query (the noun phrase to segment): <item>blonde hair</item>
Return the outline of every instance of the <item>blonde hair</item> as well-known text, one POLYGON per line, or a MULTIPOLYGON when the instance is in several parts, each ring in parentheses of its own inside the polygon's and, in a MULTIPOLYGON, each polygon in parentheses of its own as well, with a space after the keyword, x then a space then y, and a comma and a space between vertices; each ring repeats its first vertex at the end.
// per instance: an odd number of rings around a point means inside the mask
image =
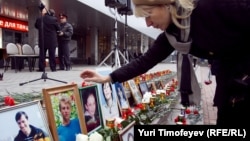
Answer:
POLYGON ((69 96, 63 95, 62 96, 59 101, 59 110, 61 110, 61 103, 63 103, 67 104, 71 106, 71 100, 69 96))
MULTIPOLYGON (((182 19, 186 19, 186 18, 190 17, 191 14, 195 6, 194 3, 195 0, 173 0, 173 2, 169 4, 166 5, 166 9, 167 8, 170 10, 172 22, 179 28, 182 29, 189 28, 189 26, 182 25, 178 20, 182 19)), ((159 6, 159 4, 157 5, 135 5, 134 13, 136 17, 146 17, 150 16, 150 13, 148 11, 153 8, 159 6)))

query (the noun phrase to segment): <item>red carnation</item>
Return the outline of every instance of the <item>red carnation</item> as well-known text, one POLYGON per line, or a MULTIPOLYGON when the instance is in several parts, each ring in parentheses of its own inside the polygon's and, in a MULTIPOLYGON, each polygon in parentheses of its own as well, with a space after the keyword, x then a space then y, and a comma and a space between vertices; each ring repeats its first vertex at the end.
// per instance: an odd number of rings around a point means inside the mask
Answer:
POLYGON ((195 114, 199 114, 198 110, 194 110, 194 114, 197 115, 195 114))
POLYGON ((130 116, 135 114, 133 113, 131 108, 130 107, 127 111, 127 116, 130 116))
POLYGON ((213 82, 211 80, 207 80, 204 82, 206 85, 209 85, 213 82))
POLYGON ((10 96, 5 96, 4 101, 6 106, 11 106, 15 105, 15 103, 14 99, 10 96))
POLYGON ((177 116, 174 120, 175 122, 179 122, 179 117, 177 116))
POLYGON ((135 108, 136 109, 141 109, 139 110, 143 109, 143 107, 142 103, 140 103, 136 105, 135 108))
POLYGON ((185 111, 186 114, 190 114, 191 112, 191 110, 187 108, 185 111))
POLYGON ((185 117, 182 121, 183 125, 186 125, 186 120, 185 117))
POLYGON ((82 82, 82 87, 85 87, 86 85, 86 83, 84 82, 82 82))
POLYGON ((122 129, 122 124, 118 123, 117 126, 118 129, 122 129))

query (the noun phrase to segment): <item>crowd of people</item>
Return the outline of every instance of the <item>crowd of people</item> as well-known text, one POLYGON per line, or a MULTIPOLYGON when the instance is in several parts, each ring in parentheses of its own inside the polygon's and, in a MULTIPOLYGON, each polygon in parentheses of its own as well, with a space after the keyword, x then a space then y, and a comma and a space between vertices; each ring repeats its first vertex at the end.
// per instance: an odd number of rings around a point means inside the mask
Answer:
POLYGON ((39 53, 39 60, 38 71, 42 72, 45 71, 46 64, 45 60, 47 56, 47 51, 48 53, 49 61, 49 65, 52 72, 54 72, 58 70, 64 70, 68 71, 71 69, 69 43, 73 34, 73 26, 69 23, 67 21, 68 16, 64 13, 60 13, 58 18, 57 18, 54 10, 52 9, 47 10, 45 7, 41 7, 41 15, 38 19, 37 17, 35 24, 35 28, 38 29, 39 34, 38 39, 39 37, 39 41, 38 45, 40 50, 39 53), (56 50, 57 46, 58 48, 59 67, 57 70, 56 66, 57 64, 56 57, 56 50), (60 21, 57 21, 59 17, 60 21))

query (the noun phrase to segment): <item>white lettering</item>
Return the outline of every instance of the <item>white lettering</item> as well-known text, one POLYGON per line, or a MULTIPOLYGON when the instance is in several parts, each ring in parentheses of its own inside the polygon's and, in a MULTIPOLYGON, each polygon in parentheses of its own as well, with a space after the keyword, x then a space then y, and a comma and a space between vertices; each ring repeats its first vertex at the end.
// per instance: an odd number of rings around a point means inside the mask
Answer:
POLYGON ((138 131, 141 137, 143 135, 144 129, 138 129, 138 131))
POLYGON ((188 138, 192 138, 194 136, 203 136, 204 132, 205 131, 186 131, 183 129, 182 129, 179 131, 169 131, 165 129, 158 129, 158 131, 161 137, 162 136, 187 136, 188 138))

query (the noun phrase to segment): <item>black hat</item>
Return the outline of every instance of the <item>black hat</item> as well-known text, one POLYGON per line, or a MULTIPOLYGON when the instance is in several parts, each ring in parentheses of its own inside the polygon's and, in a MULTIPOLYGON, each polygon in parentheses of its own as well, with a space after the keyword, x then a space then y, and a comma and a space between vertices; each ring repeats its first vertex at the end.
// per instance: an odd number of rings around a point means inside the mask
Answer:
POLYGON ((60 13, 59 16, 59 18, 68 18, 66 14, 62 13, 60 13))

